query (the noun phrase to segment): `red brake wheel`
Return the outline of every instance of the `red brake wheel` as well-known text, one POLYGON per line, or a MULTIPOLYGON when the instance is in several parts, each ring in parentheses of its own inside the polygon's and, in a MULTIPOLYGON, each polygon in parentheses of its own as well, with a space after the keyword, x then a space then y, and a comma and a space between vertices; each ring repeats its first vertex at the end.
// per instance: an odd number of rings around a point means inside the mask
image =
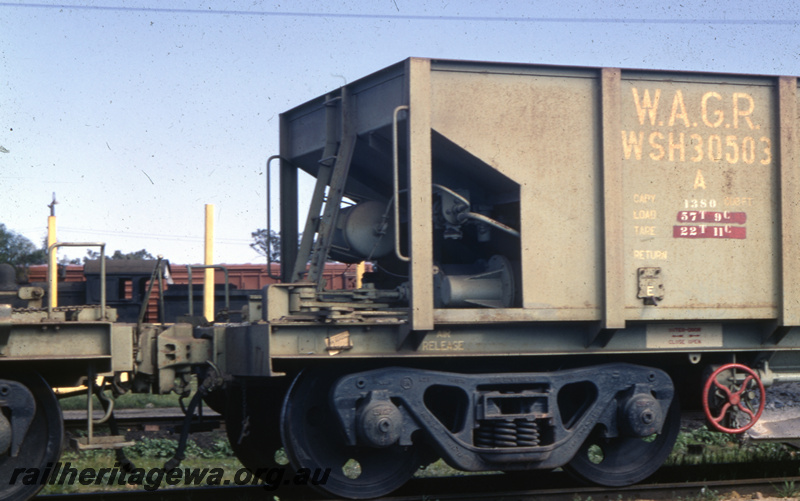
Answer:
POLYGON ((708 420, 714 428, 720 431, 733 434, 742 433, 754 425, 763 412, 765 404, 765 389, 760 379, 754 370, 742 364, 731 363, 722 366, 713 372, 705 384, 703 391, 703 410, 708 420), (735 375, 737 370, 744 372, 746 375, 743 381, 737 382, 735 375), (718 377, 727 371, 731 372, 726 384, 720 381, 718 377), (726 417, 735 424, 732 428, 722 424, 726 417), (743 416, 749 418, 745 424, 738 425, 739 418, 743 416), (757 390, 757 397, 752 393, 757 390), (716 413, 712 414, 712 408, 716 413))

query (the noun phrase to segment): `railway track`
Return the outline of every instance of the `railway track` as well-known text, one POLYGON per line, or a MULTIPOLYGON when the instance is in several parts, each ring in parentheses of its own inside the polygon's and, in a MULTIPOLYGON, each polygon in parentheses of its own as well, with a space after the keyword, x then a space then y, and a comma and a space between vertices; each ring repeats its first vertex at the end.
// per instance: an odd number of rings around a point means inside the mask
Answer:
MULTIPOLYGON (((576 486, 574 480, 563 472, 506 474, 491 474, 433 478, 416 478, 389 496, 378 498, 382 501, 465 500, 507 500, 568 501, 596 499, 657 500, 678 499, 728 499, 760 492, 765 496, 777 496, 783 484, 792 482, 800 486, 800 478, 797 474, 800 461, 776 463, 738 464, 662 468, 650 482, 616 489, 576 486)), ((283 501, 297 499, 320 501, 334 500, 303 487, 288 485, 273 491, 267 491, 261 486, 202 487, 161 489, 147 494, 163 501, 216 501, 220 499, 235 499, 241 501, 270 499, 273 494, 283 501)), ((140 499, 144 491, 134 491, 38 496, 41 501, 123 501, 140 499)))
MULTIPOLYGON (((740 495, 756 492, 772 494, 786 482, 794 482, 800 486, 800 460, 775 463, 712 465, 700 465, 662 468, 646 483, 623 488, 576 487, 574 480, 562 472, 533 472, 416 478, 390 496, 379 498, 385 501, 465 499, 541 500, 636 499, 726 499, 726 494, 734 491, 740 495)), ((270 494, 277 495, 283 501, 293 499, 311 499, 319 501, 329 498, 305 488, 282 486, 276 491, 267 491, 261 486, 228 486, 208 487, 201 486, 185 488, 163 488, 145 494, 166 501, 179 500, 194 501, 226 499, 272 499, 270 494)), ((154 409, 122 409, 115 412, 120 427, 155 432, 182 426, 184 416, 180 408, 158 408, 154 409)), ((79 494, 38 496, 38 500, 87 501, 139 499, 146 492, 140 489, 125 491, 79 494)), ((64 411, 66 428, 85 426, 86 411, 64 411)), ((224 425, 224 421, 219 414, 209 410, 204 410, 203 425, 213 429, 224 425)))

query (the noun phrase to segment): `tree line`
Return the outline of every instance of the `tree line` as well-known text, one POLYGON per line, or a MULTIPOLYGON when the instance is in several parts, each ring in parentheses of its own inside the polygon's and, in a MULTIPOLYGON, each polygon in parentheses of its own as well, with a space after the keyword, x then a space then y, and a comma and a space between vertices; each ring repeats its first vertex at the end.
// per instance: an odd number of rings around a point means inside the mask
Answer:
MULTIPOLYGON (((47 264, 47 250, 46 239, 39 248, 26 237, 7 228, 5 224, 0 223, 0 263, 8 263, 16 268, 18 279, 24 279, 27 274, 27 268, 32 265, 47 264)), ((258 229, 250 234, 253 241, 249 246, 263 257, 269 257, 271 261, 276 262, 280 260, 280 238, 278 233, 273 230, 258 229)), ((107 254, 106 258, 112 260, 137 260, 156 259, 153 255, 145 249, 131 252, 124 252, 117 250, 111 254, 107 254)), ((89 250, 84 258, 62 259, 58 264, 83 264, 87 261, 99 259, 100 255, 99 251, 89 250)))

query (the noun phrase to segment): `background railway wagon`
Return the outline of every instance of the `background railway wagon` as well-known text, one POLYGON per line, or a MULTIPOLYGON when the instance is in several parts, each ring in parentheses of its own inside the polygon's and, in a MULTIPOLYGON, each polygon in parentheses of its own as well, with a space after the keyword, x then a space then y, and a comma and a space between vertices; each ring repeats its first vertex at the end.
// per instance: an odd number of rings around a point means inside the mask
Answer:
MULTIPOLYGON (((108 260, 107 265, 107 286, 110 294, 108 298, 109 305, 117 308, 120 321, 137 322, 140 306, 155 263, 148 260, 108 260)), ((90 265, 69 265, 59 266, 59 305, 99 304, 99 266, 95 263, 90 265)), ((280 270, 279 264, 273 263, 269 270, 266 265, 248 264, 223 265, 228 271, 231 300, 231 310, 238 311, 246 304, 250 295, 261 294, 264 287, 277 282, 280 270)), ((188 266, 168 264, 172 284, 165 284, 165 321, 174 322, 177 317, 188 314, 188 266)), ((356 283, 356 266, 340 263, 328 263, 325 276, 328 289, 353 289, 356 283)), ((202 311, 202 302, 204 275, 200 269, 192 272, 194 312, 202 311)), ((224 287, 225 277, 223 270, 215 270, 215 310, 218 314, 225 305, 224 287)), ((149 301, 144 322, 158 322, 159 301, 156 288, 149 301)), ((44 283, 47 279, 47 266, 35 265, 29 268, 28 278, 31 283, 44 283)), ((365 269, 371 270, 369 263, 365 269)))

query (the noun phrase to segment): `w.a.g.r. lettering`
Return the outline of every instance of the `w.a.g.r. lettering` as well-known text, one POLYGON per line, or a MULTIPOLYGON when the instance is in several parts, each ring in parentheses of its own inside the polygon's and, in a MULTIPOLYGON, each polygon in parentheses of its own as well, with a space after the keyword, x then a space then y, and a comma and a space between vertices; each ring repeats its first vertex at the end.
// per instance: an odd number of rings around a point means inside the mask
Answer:
POLYGON ((632 87, 632 97, 638 119, 639 125, 668 126, 682 125, 687 128, 705 127, 712 128, 720 127, 738 129, 742 127, 751 130, 760 130, 760 125, 753 122, 752 115, 755 109, 755 101, 749 93, 741 92, 732 92, 724 98, 719 92, 713 91, 704 92, 698 103, 689 103, 688 109, 683 92, 679 89, 673 92, 670 105, 659 107, 662 103, 662 89, 658 88, 653 90, 645 88, 641 91, 636 87, 632 87))
POLYGON ((772 161, 771 138, 762 131, 762 126, 755 117, 758 108, 756 99, 748 92, 719 92, 715 90, 686 93, 680 89, 667 92, 660 88, 642 88, 633 86, 627 100, 623 102, 623 112, 632 114, 633 127, 620 130, 623 152, 625 160, 645 160, 679 162, 705 162, 752 165, 769 165, 772 161))

